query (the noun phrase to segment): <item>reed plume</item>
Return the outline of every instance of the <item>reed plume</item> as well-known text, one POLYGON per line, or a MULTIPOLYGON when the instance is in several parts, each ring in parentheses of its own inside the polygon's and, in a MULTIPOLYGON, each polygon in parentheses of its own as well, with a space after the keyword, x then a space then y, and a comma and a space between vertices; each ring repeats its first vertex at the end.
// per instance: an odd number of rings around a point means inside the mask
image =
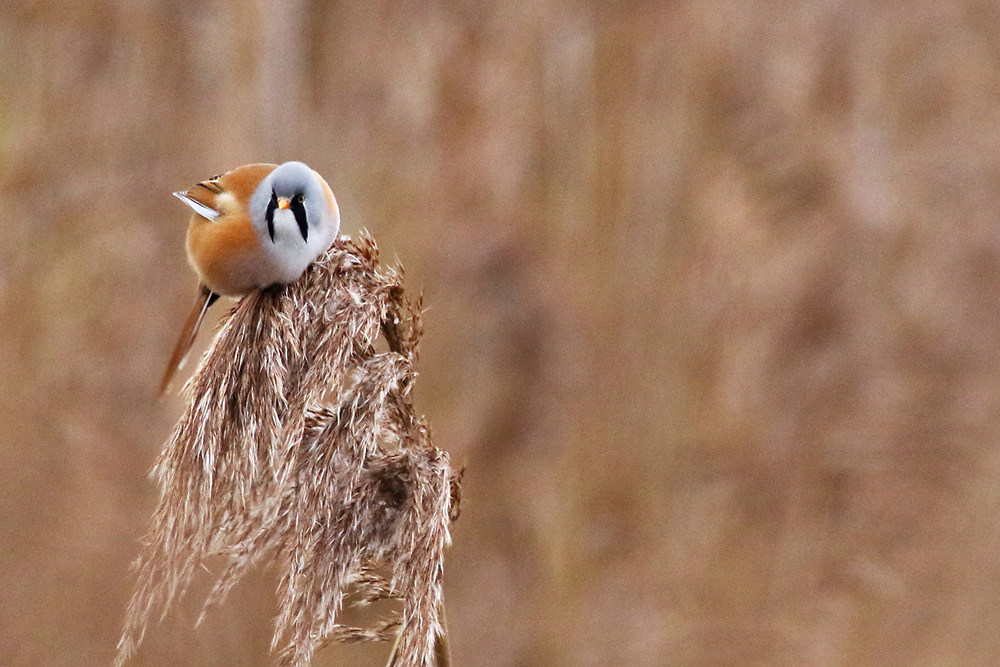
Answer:
POLYGON ((162 617, 190 583, 199 564, 208 557, 222 556, 226 564, 204 604, 202 619, 256 563, 276 563, 280 571, 279 608, 272 643, 282 665, 306 666, 317 649, 333 641, 396 640, 389 663, 399 667, 420 667, 448 662, 443 626, 443 555, 457 510, 461 474, 451 469, 447 453, 431 446, 427 425, 414 414, 411 398, 420 328, 420 300, 406 299, 400 270, 380 266, 375 241, 365 233, 355 240, 343 237, 295 283, 250 294, 235 305, 183 392, 187 406, 151 473, 160 488, 160 499, 135 567, 138 585, 128 607, 116 665, 123 665, 141 642, 153 613, 162 617), (347 594, 359 604, 387 598, 399 599, 399 609, 369 628, 349 628, 336 622, 347 594), (379 334, 387 338, 389 352, 376 352, 379 334))

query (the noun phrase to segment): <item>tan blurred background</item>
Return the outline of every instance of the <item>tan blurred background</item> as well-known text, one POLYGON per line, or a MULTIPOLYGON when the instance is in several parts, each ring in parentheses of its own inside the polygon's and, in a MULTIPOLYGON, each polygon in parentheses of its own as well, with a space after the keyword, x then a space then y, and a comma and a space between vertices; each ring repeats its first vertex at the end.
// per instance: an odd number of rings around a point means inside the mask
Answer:
MULTIPOLYGON (((1000 665, 1000 7, 997 2, 704 1, 692 2, 201 0, 5 0, 0 10, 0 665, 108 665, 132 582, 127 572, 157 495, 146 474, 180 410, 179 399, 156 400, 155 385, 196 288, 182 252, 186 211, 168 193, 245 162, 302 159, 326 176, 338 194, 347 234, 368 227, 429 305, 417 401, 455 461, 467 463, 466 501, 445 574, 456 666, 1000 665)), ((150 633, 134 665, 268 665, 275 574, 254 576, 196 632, 199 590, 150 633)), ((389 647, 325 649, 315 665, 380 665, 389 647)))

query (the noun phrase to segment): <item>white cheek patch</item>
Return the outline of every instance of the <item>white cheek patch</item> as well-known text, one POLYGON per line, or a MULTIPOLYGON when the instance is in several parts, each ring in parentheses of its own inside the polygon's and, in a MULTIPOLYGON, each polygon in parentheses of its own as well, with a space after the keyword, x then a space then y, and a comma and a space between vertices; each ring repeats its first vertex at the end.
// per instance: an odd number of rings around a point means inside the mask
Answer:
POLYGON ((172 194, 186 204, 197 214, 210 221, 214 220, 220 216, 220 212, 205 205, 190 197, 184 192, 174 192, 172 194))

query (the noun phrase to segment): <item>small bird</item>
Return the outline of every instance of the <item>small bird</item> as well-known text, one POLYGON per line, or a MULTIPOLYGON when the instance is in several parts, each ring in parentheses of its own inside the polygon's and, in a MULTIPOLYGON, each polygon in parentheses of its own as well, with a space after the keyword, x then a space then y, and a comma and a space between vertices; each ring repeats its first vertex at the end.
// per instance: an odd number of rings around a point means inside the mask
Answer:
POLYGON ((254 290, 293 282, 335 241, 340 225, 339 208, 330 186, 317 172, 301 162, 292 161, 281 164, 253 164, 240 167, 173 194, 193 210, 186 237, 187 260, 200 278, 199 293, 194 307, 183 328, 161 382, 160 393, 165 393, 173 376, 183 365, 207 310, 221 296, 242 296, 254 290))

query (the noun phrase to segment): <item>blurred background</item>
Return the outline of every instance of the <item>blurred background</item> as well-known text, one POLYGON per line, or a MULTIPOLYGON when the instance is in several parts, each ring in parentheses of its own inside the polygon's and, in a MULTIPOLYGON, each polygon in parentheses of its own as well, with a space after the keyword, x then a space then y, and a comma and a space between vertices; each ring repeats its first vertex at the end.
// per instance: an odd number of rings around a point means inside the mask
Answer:
MULTIPOLYGON (((180 412, 180 399, 157 400, 156 384, 196 290, 182 250, 188 212, 169 193, 245 162, 303 159, 326 177, 338 194, 346 234, 371 229, 389 262, 398 257, 428 307, 416 402, 456 464, 467 464, 464 508, 448 558, 445 585, 456 666, 1000 665, 1000 179, 1000 3, 977 0, 855 1, 598 1, 4 0, 0 18, 0 659, 3 665, 109 665, 132 584, 128 571, 158 494, 146 474, 180 412)), ((151 632, 133 665, 268 665, 276 574, 252 576, 198 631, 192 628, 204 592, 196 590, 151 632)), ((316 666, 382 665, 389 647, 332 647, 319 654, 316 666)))

